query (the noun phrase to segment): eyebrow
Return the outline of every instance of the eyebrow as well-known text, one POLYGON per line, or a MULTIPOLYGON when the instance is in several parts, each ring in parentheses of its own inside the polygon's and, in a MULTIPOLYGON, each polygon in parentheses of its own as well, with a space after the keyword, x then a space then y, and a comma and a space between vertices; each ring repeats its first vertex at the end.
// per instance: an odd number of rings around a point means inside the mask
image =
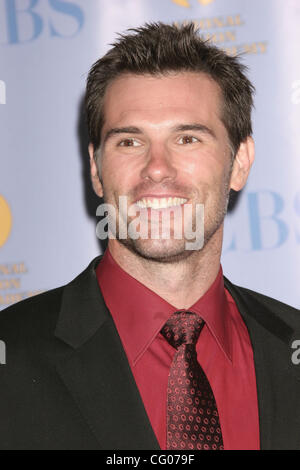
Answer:
MULTIPOLYGON (((204 133, 216 139, 216 136, 212 129, 202 124, 196 123, 189 124, 183 124, 173 127, 171 131, 176 132, 195 131, 204 133)), ((138 134, 140 135, 144 133, 140 128, 133 126, 126 127, 121 127, 113 128, 107 131, 104 138, 104 144, 112 137, 116 135, 123 134, 138 134)))
POLYGON ((120 134, 142 134, 142 130, 138 128, 133 126, 128 126, 130 127, 126 127, 114 128, 110 129, 105 135, 104 139, 104 143, 106 143, 108 139, 110 139, 112 136, 120 134))
POLYGON ((185 124, 177 126, 174 129, 173 127, 173 131, 177 132, 194 131, 203 132, 201 133, 207 134, 216 139, 216 136, 212 129, 202 124, 196 123, 193 123, 189 124, 185 124))

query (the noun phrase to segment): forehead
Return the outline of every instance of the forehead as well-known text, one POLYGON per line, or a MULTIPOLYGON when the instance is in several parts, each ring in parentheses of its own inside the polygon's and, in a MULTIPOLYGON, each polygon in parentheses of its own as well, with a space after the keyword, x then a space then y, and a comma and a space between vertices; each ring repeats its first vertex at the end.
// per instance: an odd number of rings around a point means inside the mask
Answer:
POLYGON ((204 73, 186 72, 170 73, 166 75, 143 75, 125 74, 117 78, 108 86, 104 98, 104 125, 137 124, 139 120, 154 125, 169 119, 189 120, 207 122, 219 119, 221 103, 221 92, 217 83, 204 73))

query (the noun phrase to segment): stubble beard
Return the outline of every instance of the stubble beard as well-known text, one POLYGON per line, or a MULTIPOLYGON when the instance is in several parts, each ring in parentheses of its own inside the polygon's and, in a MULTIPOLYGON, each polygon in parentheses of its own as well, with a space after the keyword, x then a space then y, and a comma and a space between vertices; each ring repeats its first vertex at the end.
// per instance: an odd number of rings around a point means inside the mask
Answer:
MULTIPOLYGON (((230 174, 220 189, 217 200, 207 212, 204 204, 204 239, 201 249, 191 250, 186 249, 186 244, 187 240, 185 238, 177 239, 172 238, 168 239, 141 239, 143 238, 134 239, 129 237, 125 238, 120 238, 119 231, 119 226, 118 215, 116 222, 116 232, 115 237, 118 242, 135 255, 149 261, 160 263, 177 263, 190 257, 200 252, 204 252, 210 242, 223 224, 228 205, 230 189, 229 184, 230 174)), ((193 211, 192 229, 194 233, 197 228, 194 209, 193 211)), ((106 193, 104 190, 103 202, 109 202, 106 197, 106 193)), ((115 200, 118 201, 118 197, 115 196, 115 200)), ((119 215, 119 208, 117 203, 118 212, 119 215)), ((127 230, 129 224, 128 221, 127 230)))

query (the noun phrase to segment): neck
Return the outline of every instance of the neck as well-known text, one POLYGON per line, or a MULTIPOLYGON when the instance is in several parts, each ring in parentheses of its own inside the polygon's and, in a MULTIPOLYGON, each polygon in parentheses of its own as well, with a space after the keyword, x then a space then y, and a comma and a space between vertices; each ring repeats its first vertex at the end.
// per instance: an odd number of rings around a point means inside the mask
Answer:
POLYGON ((159 262, 146 259, 130 250, 117 240, 109 240, 109 249, 112 256, 122 269, 178 309, 187 309, 205 294, 216 278, 220 268, 220 261, 222 245, 223 227, 221 227, 200 251, 194 251, 187 257, 177 262, 159 262))

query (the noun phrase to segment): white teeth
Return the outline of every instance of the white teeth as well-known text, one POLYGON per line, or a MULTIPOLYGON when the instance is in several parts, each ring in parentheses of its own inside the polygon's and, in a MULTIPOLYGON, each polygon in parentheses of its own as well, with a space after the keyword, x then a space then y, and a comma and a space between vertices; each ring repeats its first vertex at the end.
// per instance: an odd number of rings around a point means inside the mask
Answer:
POLYGON ((162 209, 174 206, 178 206, 187 202, 187 199, 175 197, 170 197, 168 198, 143 198, 136 202, 137 205, 142 208, 162 209))

